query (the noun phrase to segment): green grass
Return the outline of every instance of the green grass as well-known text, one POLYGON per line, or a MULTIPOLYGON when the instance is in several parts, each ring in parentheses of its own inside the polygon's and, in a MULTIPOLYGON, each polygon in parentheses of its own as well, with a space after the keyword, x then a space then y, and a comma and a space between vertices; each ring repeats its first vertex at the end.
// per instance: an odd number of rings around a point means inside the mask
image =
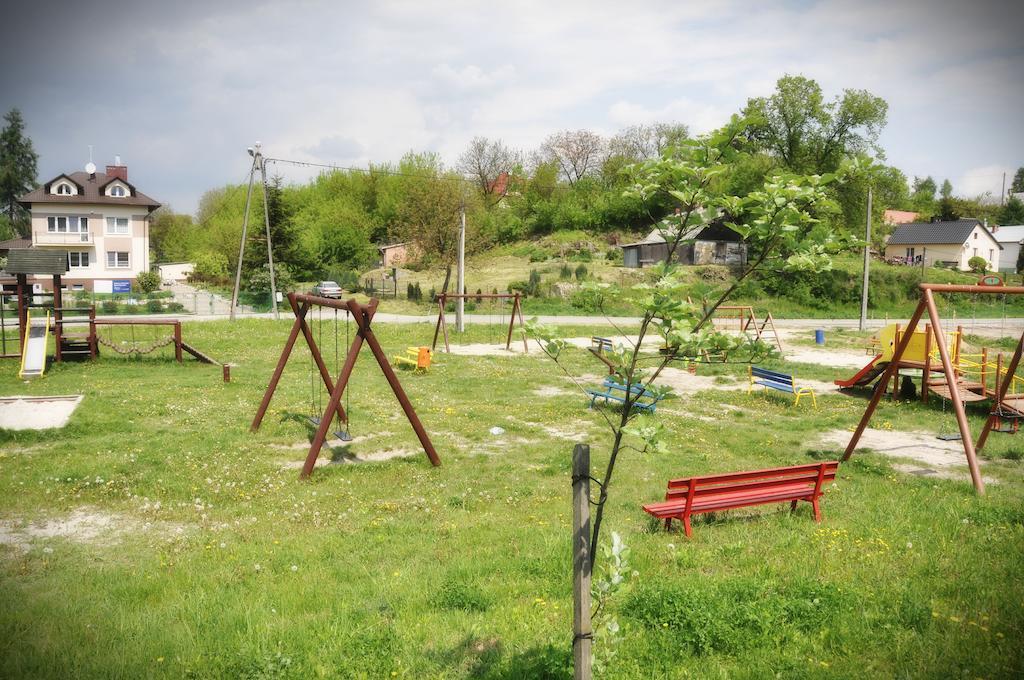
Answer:
MULTIPOLYGON (((432 678, 565 677, 571 636, 570 507, 569 461, 572 444, 556 431, 581 433, 591 444, 596 467, 605 462, 610 441, 580 395, 542 396, 537 389, 572 387, 549 361, 539 357, 438 355, 428 375, 401 377, 444 463, 432 469, 422 455, 385 462, 324 466, 306 483, 296 479, 309 432, 298 419, 309 412, 308 352, 298 348, 260 433, 247 430, 287 332, 288 322, 250 321, 186 324, 185 341, 235 366, 230 384, 222 383, 219 368, 170 360, 170 351, 135 360, 105 354, 98 362, 57 364, 45 379, 21 383, 13 360, 0 364, 0 392, 7 395, 83 393, 85 398, 66 429, 47 432, 0 431, 0 518, 14 522, 59 519, 80 510, 112 516, 126 533, 87 540, 36 539, 26 552, 0 545, 0 674, 4 677, 387 677, 432 678), (501 438, 488 433, 494 424, 507 430, 501 438)), ((785 395, 715 390, 663 404, 653 418, 667 427, 670 454, 624 454, 611 489, 606 527, 623 534, 639 577, 612 603, 625 632, 609 677, 1021 677, 1024 622, 1024 510, 1021 438, 992 435, 983 472, 999 481, 980 499, 967 482, 925 479, 893 471, 889 459, 867 452, 855 455, 823 502, 824 524, 814 524, 807 507, 791 514, 781 506, 698 519, 692 540, 657 530, 638 506, 662 496, 667 477, 800 463, 839 455, 817 443, 820 432, 853 427, 866 401, 841 394, 819 398, 819 409, 793 408, 785 395)), ((416 440, 368 353, 363 353, 352 382, 350 406, 355 453, 417 448, 416 440)), ((938 432, 953 425, 940 406, 882 403, 874 427, 938 432)), ((376 329, 389 355, 430 340, 431 324, 376 329)), ((602 365, 576 350, 566 358, 571 371, 599 380, 602 365)), ((838 373, 823 366, 779 364, 808 378, 831 380, 838 373)), ((498 328, 470 327, 466 341, 497 342, 498 328)), ((741 376, 743 366, 701 366, 702 373, 741 376)), ((333 366, 333 335, 325 325, 326 360, 333 366)))

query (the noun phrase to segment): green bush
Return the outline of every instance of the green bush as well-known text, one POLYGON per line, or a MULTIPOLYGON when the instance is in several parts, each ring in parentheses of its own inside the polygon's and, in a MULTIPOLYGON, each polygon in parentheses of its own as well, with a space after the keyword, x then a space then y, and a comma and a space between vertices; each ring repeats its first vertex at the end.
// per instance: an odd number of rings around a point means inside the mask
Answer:
POLYGON ((147 311, 151 313, 160 313, 164 311, 164 307, 162 302, 158 299, 152 299, 147 301, 146 306, 147 311))
POLYGON ((226 257, 220 254, 211 252, 205 252, 199 254, 195 259, 195 266, 192 273, 189 276, 189 280, 214 283, 228 280, 228 262, 226 257))
POLYGON ((112 300, 104 300, 101 304, 101 311, 105 314, 117 314, 120 306, 116 301, 112 300))
POLYGON ((585 279, 588 274, 588 270, 585 264, 579 264, 576 268, 574 273, 576 280, 581 281, 585 279))
POLYGON ((972 256, 967 263, 969 268, 973 271, 979 274, 983 274, 987 271, 988 263, 983 257, 977 256, 972 256))
POLYGON ((605 256, 606 261, 613 264, 621 264, 623 260, 623 250, 617 246, 606 251, 605 256))
POLYGON ((562 264, 560 268, 559 275, 560 280, 567 280, 572 278, 573 273, 573 269, 567 264, 562 264))
POLYGON ((591 313, 600 311, 600 306, 603 298, 599 291, 591 290, 584 290, 574 291, 570 297, 570 305, 575 308, 591 313))
POLYGON ((149 271, 139 273, 136 277, 136 283, 140 291, 144 293, 151 293, 159 289, 160 283, 159 275, 155 272, 149 271))
POLYGON ((167 304, 166 309, 168 312, 175 313, 179 313, 185 311, 185 307, 181 302, 172 301, 167 304))
POLYGON ((449 579, 443 582, 433 598, 432 604, 439 609, 472 612, 484 612, 490 607, 490 601, 480 589, 473 585, 462 580, 449 579))

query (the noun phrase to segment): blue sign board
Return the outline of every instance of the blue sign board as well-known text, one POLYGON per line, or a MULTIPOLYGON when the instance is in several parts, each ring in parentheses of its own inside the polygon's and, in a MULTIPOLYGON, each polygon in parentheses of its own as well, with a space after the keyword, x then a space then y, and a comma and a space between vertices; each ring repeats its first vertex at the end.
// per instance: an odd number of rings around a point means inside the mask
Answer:
POLYGON ((131 293, 131 280, 112 280, 112 293, 116 294, 121 293, 131 293))

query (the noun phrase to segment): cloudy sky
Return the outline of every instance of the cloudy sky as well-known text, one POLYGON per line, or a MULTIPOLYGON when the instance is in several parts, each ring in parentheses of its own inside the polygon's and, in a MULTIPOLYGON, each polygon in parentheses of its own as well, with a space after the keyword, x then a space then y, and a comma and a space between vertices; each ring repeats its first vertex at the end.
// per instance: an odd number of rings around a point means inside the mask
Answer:
MULTIPOLYGON (((40 158, 40 181, 85 165, 90 144, 101 167, 119 153, 137 187, 180 211, 193 211, 204 190, 247 178, 247 146, 261 139, 268 156, 352 165, 395 160, 410 149, 436 151, 451 163, 474 135, 494 137, 531 150, 552 130, 584 127, 608 134, 636 122, 679 121, 700 132, 720 125, 750 97, 769 94, 781 74, 800 74, 817 79, 829 98, 845 88, 865 88, 889 101, 889 122, 881 139, 889 161, 909 174, 949 178, 959 194, 999 193, 1002 177, 1024 163, 1024 3, 880 0, 755 2, 620 1, 499 3, 398 1, 364 2, 230 0, 28 3, 4 9, 0 45, 0 111, 20 107, 40 158)), ((281 165, 286 180, 302 181, 309 172, 281 165)))

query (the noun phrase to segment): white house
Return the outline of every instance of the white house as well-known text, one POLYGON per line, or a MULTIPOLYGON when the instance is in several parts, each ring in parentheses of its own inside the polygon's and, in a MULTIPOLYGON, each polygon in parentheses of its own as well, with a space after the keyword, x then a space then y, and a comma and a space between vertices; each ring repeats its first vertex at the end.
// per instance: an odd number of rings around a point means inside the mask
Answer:
POLYGON ((969 271, 968 261, 975 256, 985 259, 988 271, 999 271, 1002 247, 978 219, 962 219, 958 220, 900 224, 888 239, 885 249, 886 260, 929 266, 950 266, 962 271, 969 271))
MULTIPOLYGON (((90 162, 85 171, 60 175, 17 200, 31 212, 31 248, 63 250, 68 257, 68 275, 63 279, 69 289, 102 292, 122 292, 142 272, 149 271, 149 216, 161 204, 137 190, 128 180, 128 170, 118 159, 115 165, 108 165, 105 173, 98 173, 90 162)), ((53 283, 44 279, 34 281, 49 290, 53 283)))
POLYGON ((992 226, 991 230, 994 237, 1003 249, 1000 258, 999 272, 1015 273, 1022 242, 1024 238, 1024 225, 1008 225, 1006 226, 992 226))

